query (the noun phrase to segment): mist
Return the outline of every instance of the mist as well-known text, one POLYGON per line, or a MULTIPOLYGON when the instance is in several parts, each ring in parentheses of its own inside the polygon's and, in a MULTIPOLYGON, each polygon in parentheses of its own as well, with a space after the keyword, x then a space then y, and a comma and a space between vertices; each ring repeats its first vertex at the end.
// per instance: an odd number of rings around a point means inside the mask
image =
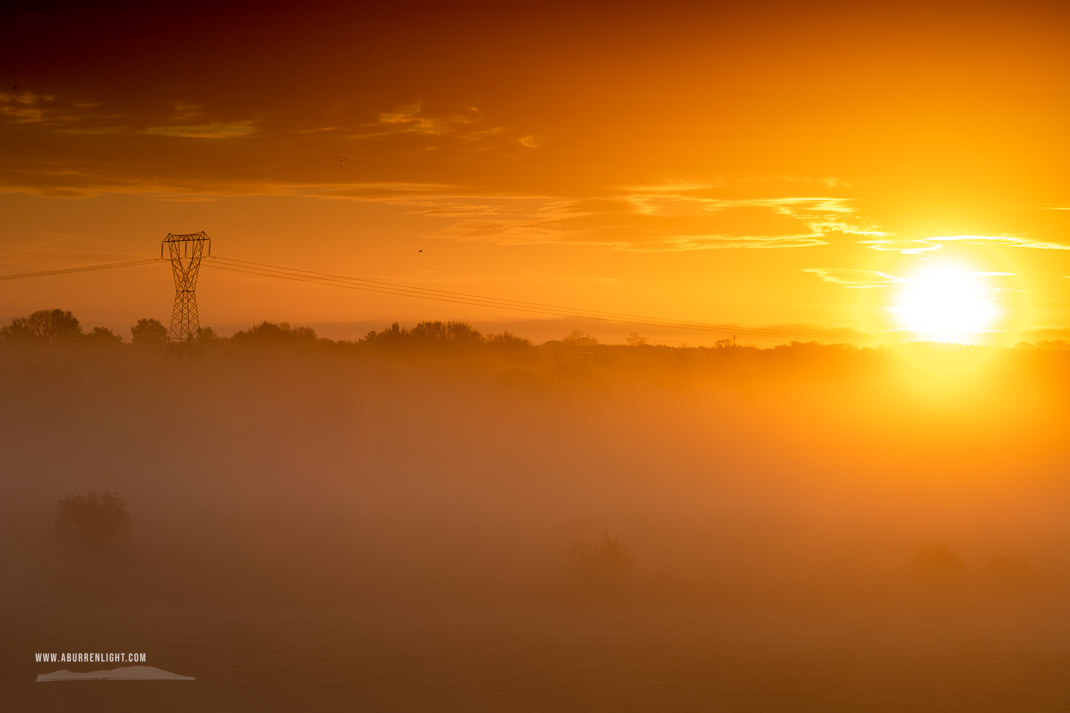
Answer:
MULTIPOLYGON (((1061 508, 1067 497, 1063 421, 1068 351, 912 345, 878 350, 799 343, 774 349, 599 345, 576 338, 537 346, 522 342, 427 345, 310 341, 304 344, 219 342, 191 361, 168 359, 160 349, 58 345, 0 350, 3 471, 0 523, 4 597, 9 611, 39 608, 70 613, 86 605, 231 621, 296 617, 305 636, 312 617, 371 617, 370 621, 424 621, 417 639, 464 620, 478 632, 496 617, 525 621, 616 622, 591 640, 603 646, 624 632, 671 622, 686 632, 715 616, 745 650, 761 644, 778 655, 791 646, 775 629, 812 626, 830 612, 866 627, 904 616, 954 620, 964 636, 986 636, 986 617, 1027 621, 1041 611, 1056 613, 1070 589, 1070 527, 1061 508), (104 548, 57 536, 57 502, 87 492, 118 494, 130 512, 129 536, 104 548)), ((533 632, 521 627, 512 645, 538 647, 533 632)), ((886 645, 884 630, 862 636, 862 647, 886 645)), ((522 694, 509 688, 498 703, 522 694)))

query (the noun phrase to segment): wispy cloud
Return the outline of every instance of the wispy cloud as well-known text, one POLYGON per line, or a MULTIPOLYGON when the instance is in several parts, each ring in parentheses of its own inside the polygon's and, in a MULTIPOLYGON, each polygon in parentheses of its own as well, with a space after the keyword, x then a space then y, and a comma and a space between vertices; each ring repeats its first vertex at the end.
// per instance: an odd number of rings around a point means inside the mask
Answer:
MULTIPOLYGON (((911 278, 894 275, 886 272, 867 269, 841 268, 802 268, 801 271, 815 275, 824 282, 836 284, 852 289, 862 289, 881 288, 898 284, 912 282, 911 278)), ((981 277, 1012 277, 1017 273, 1004 272, 976 271, 969 274, 981 277)), ((998 292, 1014 292, 1018 291, 1011 288, 995 288, 998 292)))
POLYGON ((949 243, 973 245, 1004 246, 1008 247, 1053 250, 1070 250, 1070 244, 1045 241, 1037 241, 1015 236, 953 235, 948 236, 936 236, 913 240, 868 240, 859 242, 874 250, 899 252, 905 254, 915 254, 943 249, 949 243))
MULTIPOLYGON (((598 196, 584 197, 466 194, 462 191, 395 195, 389 201, 414 213, 447 221, 440 229, 427 233, 425 237, 504 244, 551 244, 594 245, 614 250, 642 252, 673 252, 736 249, 796 249, 828 245, 836 234, 882 234, 857 214, 851 199, 832 196, 725 196, 716 194, 732 182, 721 180, 664 184, 603 191, 598 196)), ((362 201, 368 197, 362 191, 354 196, 362 201)))
POLYGON ((163 200, 206 200, 235 197, 272 196, 354 201, 395 205, 405 212, 416 212, 414 206, 435 205, 457 188, 444 184, 409 182, 330 183, 224 179, 208 177, 199 177, 144 180, 138 176, 114 171, 103 171, 42 169, 32 172, 4 172, 0 166, 0 191, 26 192, 53 197, 87 198, 106 193, 149 196, 163 200))
POLYGON ((203 121, 206 117, 206 113, 201 105, 183 100, 178 100, 174 102, 174 111, 172 117, 173 120, 179 122, 186 122, 203 121))
MULTIPOLYGON (((51 196, 86 197, 105 192, 150 195, 163 200, 211 200, 216 198, 262 195, 353 201, 390 206, 400 214, 422 217, 424 238, 508 245, 550 244, 599 247, 610 250, 648 253, 753 249, 763 250, 813 248, 829 244, 841 233, 869 229, 847 198, 831 196, 721 196, 715 192, 739 189, 727 179, 592 191, 590 195, 552 195, 532 193, 495 193, 443 183, 414 181, 322 182, 311 181, 178 179, 146 181, 124 172, 97 172, 88 170, 42 175, 0 175, 0 183, 15 186, 39 185, 37 191, 51 196)), ((250 122, 165 124, 144 131, 154 135, 187 139, 217 139, 246 136, 256 128, 250 122)), ((202 114, 197 106, 176 107, 175 112, 194 120, 202 114)), ((753 190, 756 184, 747 183, 746 190, 753 190)))
POLYGON ((363 123, 358 129, 337 135, 349 140, 400 140, 405 139, 422 141, 424 148, 431 151, 452 147, 468 151, 488 151, 494 149, 520 148, 531 150, 539 148, 544 143, 540 137, 517 128, 505 126, 491 121, 477 106, 467 106, 447 111, 428 110, 422 102, 414 102, 386 111, 379 112, 373 121, 363 123))
POLYGON ((415 182, 382 181, 344 184, 291 184, 282 186, 281 190, 286 194, 327 199, 382 203, 396 205, 411 210, 414 206, 429 205, 441 205, 440 201, 448 198, 456 188, 447 184, 424 182, 415 182))
POLYGON ((213 120, 209 114, 201 105, 179 99, 173 103, 173 110, 164 123, 147 127, 137 133, 145 135, 178 138, 222 140, 244 137, 256 132, 257 128, 252 120, 213 120))
POLYGON ((424 114, 422 104, 418 103, 401 107, 395 110, 379 114, 378 123, 383 126, 395 128, 397 132, 422 134, 439 135, 479 122, 482 118, 482 114, 476 107, 468 107, 465 112, 438 116, 424 114))
POLYGON ((880 239, 878 240, 869 240, 859 241, 860 244, 865 245, 871 249, 880 251, 893 252, 898 252, 904 254, 917 254, 941 249, 944 246, 925 240, 904 240, 880 239))
MULTIPOLYGON (((793 195, 745 197, 719 195, 725 186, 725 181, 640 187, 626 197, 643 215, 670 215, 686 213, 713 213, 732 210, 749 209, 762 210, 797 221, 810 230, 809 237, 818 238, 831 234, 875 236, 886 235, 878 227, 860 217, 851 198, 836 196, 803 196, 793 195)), ((836 183, 825 183, 832 187, 836 183)))
POLYGON ((45 128, 68 129, 73 124, 99 119, 99 105, 95 102, 69 100, 50 94, 44 94, 27 91, 0 92, 0 118, 9 123, 19 125, 34 125, 45 128))
POLYGON ((149 127, 140 132, 146 135, 199 139, 229 139, 247 136, 255 132, 256 128, 250 120, 231 122, 215 122, 203 124, 183 124, 149 127))
POLYGON ((36 123, 44 120, 46 112, 50 110, 55 103, 55 97, 48 95, 42 95, 31 92, 22 92, 20 93, 0 93, 0 115, 14 123, 36 123))
MULTIPOLYGON (((424 237, 455 240, 466 242, 483 242, 499 245, 568 244, 581 244, 585 242, 583 238, 565 229, 559 224, 551 220, 544 221, 517 215, 506 218, 467 220, 452 223, 439 230, 427 233, 424 237)), ((622 248, 625 243, 619 243, 615 245, 622 248)))
POLYGON ((439 114, 425 112, 421 101, 379 113, 375 121, 367 125, 361 130, 348 136, 352 139, 363 139, 384 137, 408 134, 431 137, 450 135, 467 132, 474 126, 482 123, 484 119, 482 112, 477 107, 467 107, 461 111, 439 114))
POLYGON ((902 278, 883 272, 865 269, 833 268, 802 268, 801 271, 817 275, 823 281, 840 285, 848 288, 857 289, 879 288, 895 284, 904 281, 902 278))
POLYGON ((98 102, 73 101, 48 94, 38 94, 31 92, 0 93, 0 117, 15 125, 28 125, 67 136, 147 135, 152 136, 204 139, 225 139, 241 137, 256 132, 253 120, 224 121, 212 119, 200 105, 176 100, 167 116, 157 117, 160 123, 131 118, 116 112, 104 112, 98 102))
POLYGON ((685 251, 731 249, 770 249, 803 248, 827 245, 828 241, 808 235, 788 236, 743 236, 721 235, 690 235, 686 236, 668 236, 656 246, 634 247, 632 249, 643 251, 685 251))

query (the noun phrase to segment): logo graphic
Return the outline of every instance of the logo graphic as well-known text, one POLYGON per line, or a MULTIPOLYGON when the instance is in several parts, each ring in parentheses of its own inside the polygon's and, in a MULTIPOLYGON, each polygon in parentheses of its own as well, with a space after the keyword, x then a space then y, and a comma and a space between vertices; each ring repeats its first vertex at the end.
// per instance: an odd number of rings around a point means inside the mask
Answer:
POLYGON ((83 680, 196 680, 195 678, 181 675, 150 666, 127 666, 113 669, 89 672, 72 672, 65 669, 45 674, 39 674, 36 679, 37 682, 70 681, 83 680))

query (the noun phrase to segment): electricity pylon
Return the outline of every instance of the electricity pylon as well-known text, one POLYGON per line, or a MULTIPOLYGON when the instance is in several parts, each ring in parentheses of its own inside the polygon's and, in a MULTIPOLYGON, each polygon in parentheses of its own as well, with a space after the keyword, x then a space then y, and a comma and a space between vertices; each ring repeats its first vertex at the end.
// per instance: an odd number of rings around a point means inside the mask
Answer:
POLYGON ((204 231, 194 234, 168 234, 164 239, 161 246, 161 258, 165 248, 168 249, 174 277, 176 292, 171 323, 168 335, 168 354, 180 357, 189 357, 200 351, 199 330, 199 319, 195 291, 202 256, 211 255, 211 239, 204 231))

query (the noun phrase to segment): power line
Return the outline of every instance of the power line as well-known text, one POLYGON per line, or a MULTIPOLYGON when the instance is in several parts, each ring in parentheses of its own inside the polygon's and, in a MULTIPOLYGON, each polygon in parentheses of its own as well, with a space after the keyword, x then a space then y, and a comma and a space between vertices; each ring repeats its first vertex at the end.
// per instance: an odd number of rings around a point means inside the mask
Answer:
MULTIPOLYGON (((545 303, 499 298, 467 293, 419 287, 370 279, 305 270, 217 256, 206 258, 202 266, 212 269, 376 293, 561 317, 570 317, 614 323, 651 327, 658 327, 774 339, 817 339, 855 344, 862 346, 876 346, 881 344, 880 340, 865 337, 845 336, 838 337, 800 330, 765 328, 752 328, 730 325, 683 321, 608 311, 569 307, 545 303)), ((0 275, 1 281, 53 276, 140 266, 167 261, 163 258, 150 258, 129 261, 5 275, 0 275)))
POLYGON ((15 274, 0 275, 0 281, 34 278, 78 273, 141 266, 161 262, 161 257, 121 262, 75 267, 15 274))
POLYGON ((394 283, 285 267, 222 257, 213 255, 210 263, 206 261, 204 267, 280 279, 386 294, 556 316, 573 317, 609 322, 730 334, 741 334, 754 337, 786 339, 795 338, 832 340, 867 345, 878 345, 880 340, 847 336, 833 338, 828 335, 798 330, 763 328, 749 328, 730 325, 690 322, 622 313, 568 307, 543 303, 497 298, 465 293, 415 287, 394 283))

